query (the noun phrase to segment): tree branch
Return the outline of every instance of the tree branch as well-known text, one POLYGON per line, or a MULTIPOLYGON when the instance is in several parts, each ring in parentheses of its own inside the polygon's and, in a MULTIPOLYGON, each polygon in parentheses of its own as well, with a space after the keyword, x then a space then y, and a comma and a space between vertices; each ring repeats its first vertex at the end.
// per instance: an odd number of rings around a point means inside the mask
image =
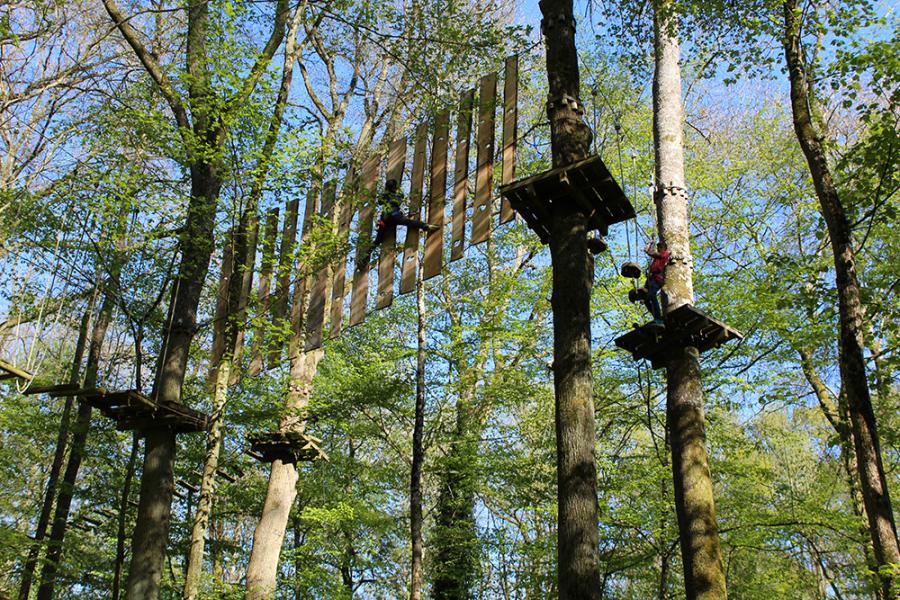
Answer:
POLYGON ((180 129, 190 129, 190 121, 181 99, 157 59, 153 57, 140 40, 138 31, 129 23, 126 17, 114 0, 103 0, 104 7, 116 26, 148 73, 153 79, 169 106, 180 129))

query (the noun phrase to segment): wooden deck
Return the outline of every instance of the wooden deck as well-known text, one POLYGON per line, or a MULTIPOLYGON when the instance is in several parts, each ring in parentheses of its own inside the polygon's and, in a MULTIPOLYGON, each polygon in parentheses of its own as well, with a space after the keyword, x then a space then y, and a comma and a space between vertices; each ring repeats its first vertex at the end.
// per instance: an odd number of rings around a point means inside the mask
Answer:
POLYGON ((733 339, 742 339, 743 335, 726 324, 711 317, 691 305, 684 305, 666 315, 666 325, 663 327, 649 323, 635 329, 614 340, 617 346, 630 352, 635 360, 645 359, 650 361, 653 369, 665 367, 671 354, 676 350, 688 346, 696 347, 700 353, 719 346, 733 339))
POLYGON ((207 431, 208 419, 205 414, 178 403, 165 401, 157 402, 146 395, 135 390, 112 392, 98 388, 90 390, 82 390, 77 394, 80 399, 101 411, 104 416, 114 419, 118 430, 138 430, 157 427, 170 427, 177 433, 190 433, 207 431))
POLYGON ((531 229, 535 231, 543 243, 549 243, 551 232, 551 221, 554 203, 575 202, 587 216, 589 229, 598 231, 601 236, 606 236, 609 226, 635 217, 635 210, 599 156, 595 155, 583 160, 505 185, 500 187, 500 193, 523 218, 531 229))
POLYGON ((262 462, 273 462, 280 459, 283 463, 294 463, 304 461, 312 461, 322 459, 328 460, 328 455, 320 448, 321 440, 317 438, 298 432, 260 432, 247 435, 247 439, 251 445, 248 455, 262 462))

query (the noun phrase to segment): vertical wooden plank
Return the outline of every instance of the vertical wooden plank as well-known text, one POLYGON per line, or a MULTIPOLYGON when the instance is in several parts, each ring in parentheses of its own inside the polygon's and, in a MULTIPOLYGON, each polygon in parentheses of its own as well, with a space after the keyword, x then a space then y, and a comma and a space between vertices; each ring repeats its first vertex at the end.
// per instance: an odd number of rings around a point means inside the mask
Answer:
POLYGON ((450 111, 445 111, 436 118, 432 144, 431 162, 430 193, 428 215, 428 223, 437 226, 437 230, 427 234, 425 246, 424 269, 424 280, 440 274, 443 264, 443 234, 447 171, 448 136, 450 111))
MULTIPOLYGON (((391 305, 393 298, 394 269, 396 261, 396 227, 393 231, 389 231, 381 247, 378 274, 378 288, 376 300, 376 308, 381 309, 391 305)), ((389 151, 386 179, 395 179, 399 186, 402 182, 405 165, 407 142, 405 137, 401 137, 391 143, 389 151)), ((408 236, 411 228, 406 228, 408 236)))
POLYGON ((258 289, 257 326, 253 341, 253 349, 251 357, 251 361, 248 372, 252 376, 258 375, 263 366, 263 351, 267 328, 265 322, 269 312, 271 283, 275 260, 275 249, 278 230, 279 208, 273 207, 268 211, 266 220, 262 251, 262 262, 258 289))
POLYGON ((362 204, 360 209, 357 229, 358 233, 350 311, 350 326, 360 323, 365 319, 365 313, 368 290, 369 263, 368 259, 372 238, 372 231, 374 208, 374 190, 377 177, 379 161, 377 157, 371 157, 364 163, 362 177, 362 204))
MULTIPOLYGON (((343 317, 343 309, 345 294, 346 270, 347 255, 343 255, 335 268, 332 290, 329 336, 333 340, 340 335, 343 317)), ((341 194, 340 211, 338 225, 338 235, 341 244, 345 244, 348 239, 350 226, 355 209, 354 204, 359 178, 357 173, 353 173, 349 178, 341 194)))
POLYGON ((229 287, 233 269, 234 230, 230 229, 226 234, 224 242, 222 260, 216 297, 216 301, 213 325, 213 340, 210 354, 208 375, 210 384, 214 384, 216 371, 225 352, 225 340, 226 322, 229 317, 229 287))
POLYGON ((479 115, 476 144, 477 148, 476 176, 472 236, 471 245, 479 244, 487 240, 490 235, 490 221, 492 213, 494 134, 494 115, 495 111, 497 75, 493 73, 481 77, 479 95, 479 115))
POLYGON ((293 271, 298 219, 299 199, 293 198, 286 203, 285 218, 283 226, 276 278, 276 294, 271 304, 273 331, 274 335, 270 336, 267 364, 268 369, 276 367, 280 362, 286 339, 285 332, 289 324, 288 318, 288 299, 291 287, 291 276, 293 271))
MULTIPOLYGON (((518 117, 517 110, 518 84, 518 56, 514 55, 507 58, 505 64, 503 110, 502 170, 501 175, 501 185, 511 183, 515 177, 517 130, 518 117)), ((500 224, 508 222, 515 218, 515 212, 507 199, 503 198, 501 203, 500 224)))
MULTIPOLYGON (((247 232, 247 251, 241 274, 241 286, 238 304, 238 316, 239 322, 236 334, 234 359, 235 365, 239 366, 242 360, 246 330, 246 318, 254 276, 257 246, 259 234, 259 219, 255 206, 247 214, 246 228, 247 232)), ((235 383, 240 379, 241 368, 234 368, 232 372, 231 383, 235 383)))
MULTIPOLYGON (((320 347, 322 342, 322 334, 324 321, 326 289, 330 270, 330 264, 324 264, 316 275, 309 302, 309 307, 306 322, 306 333, 305 350, 309 351, 320 347)), ((326 184, 322 198, 321 214, 326 220, 331 218, 335 199, 336 185, 333 181, 326 184)))
POLYGON ((471 133, 472 116, 475 89, 471 89, 463 94, 457 121, 457 130, 455 146, 454 194, 452 220, 452 238, 450 254, 450 260, 454 261, 463 258, 465 245, 466 201, 468 188, 469 164, 469 153, 471 133))
MULTIPOLYGON (((424 182, 424 175, 426 160, 427 124, 420 124, 416 129, 409 199, 410 203, 410 213, 413 219, 421 219, 421 212, 424 182)), ((415 286, 419 248, 420 230, 413 228, 408 228, 406 234, 401 276, 400 294, 405 294, 413 291, 415 286)))
POLYGON ((287 315, 288 298, 290 279, 293 264, 298 218, 299 199, 294 198, 287 202, 285 208, 285 214, 279 251, 276 278, 275 295, 272 299, 271 303, 272 321, 276 324, 287 315))

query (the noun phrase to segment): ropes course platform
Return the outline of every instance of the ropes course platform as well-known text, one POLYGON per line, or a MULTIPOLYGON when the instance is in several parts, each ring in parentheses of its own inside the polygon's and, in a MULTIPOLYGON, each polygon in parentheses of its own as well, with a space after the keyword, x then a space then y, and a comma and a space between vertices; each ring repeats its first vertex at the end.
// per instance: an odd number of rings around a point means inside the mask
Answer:
POLYGON ((505 185, 500 187, 500 193, 523 218, 527 224, 539 237, 544 245, 549 242, 551 235, 551 221, 554 203, 576 203, 588 218, 588 229, 597 230, 602 237, 608 234, 608 226, 636 217, 635 210, 599 156, 595 155, 583 160, 505 185))
POLYGON ((650 322, 627 333, 614 340, 617 346, 630 352, 635 360, 645 359, 650 361, 653 369, 665 367, 671 354, 678 349, 688 346, 696 347, 700 353, 719 346, 733 339, 743 339, 743 334, 724 323, 713 318, 691 305, 683 305, 665 316, 666 323, 664 327, 650 322))
POLYGON ((23 369, 21 369, 1 359, 0 360, 0 381, 12 379, 19 379, 30 383, 34 377, 31 373, 23 369))
POLYGON ((304 461, 312 461, 321 459, 328 460, 328 455, 320 448, 321 440, 317 438, 298 432, 260 432, 246 435, 251 445, 249 455, 263 462, 272 462, 279 460, 286 464, 304 461))
POLYGON ((163 426, 172 428, 176 433, 190 433, 207 431, 208 417, 202 413, 175 402, 157 402, 141 392, 131 390, 112 392, 98 388, 89 390, 80 390, 77 395, 81 400, 98 409, 104 416, 114 419, 118 430, 137 430, 163 426))

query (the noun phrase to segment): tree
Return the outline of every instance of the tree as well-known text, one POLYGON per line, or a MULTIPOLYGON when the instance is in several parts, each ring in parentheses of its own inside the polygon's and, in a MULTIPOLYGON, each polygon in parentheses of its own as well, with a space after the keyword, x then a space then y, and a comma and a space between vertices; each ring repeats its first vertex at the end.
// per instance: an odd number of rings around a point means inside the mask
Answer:
MULTIPOLYGON (((153 395, 159 402, 180 402, 190 344, 195 333, 197 308, 213 248, 213 225, 222 179, 220 155, 226 139, 230 114, 250 96, 283 38, 288 6, 287 0, 279 0, 275 8, 271 33, 262 51, 225 106, 221 105, 211 77, 208 46, 210 38, 210 5, 205 0, 188 3, 186 41, 187 105, 157 57, 144 44, 141 35, 114 0, 104 0, 104 5, 111 19, 169 106, 188 157, 186 162, 191 178, 191 194, 188 207, 188 215, 180 241, 181 261, 169 308, 168 325, 158 363, 153 395)), ((128 597, 158 597, 166 544, 174 483, 175 435, 171 429, 164 427, 147 431, 137 520, 132 541, 132 557, 127 586, 128 597)))
MULTIPOLYGON (((689 599, 725 599, 726 593, 712 483, 707 455, 703 395, 698 350, 687 346, 673 351, 666 365, 667 387, 667 428, 671 447, 675 506, 678 519, 686 594, 689 599)), ((663 1, 654 3, 654 44, 656 67, 654 74, 654 143, 656 159, 656 198, 660 236, 668 244, 672 257, 666 271, 667 312, 694 301, 688 208, 683 155, 683 115, 677 19, 674 3, 663 1)))
POLYGON ((866 374, 864 316, 851 227, 825 155, 823 135, 816 127, 811 111, 810 84, 807 73, 807 60, 802 47, 802 10, 795 0, 788 0, 783 3, 784 21, 784 50, 791 90, 791 106, 797 138, 806 157, 831 242, 837 286, 839 311, 840 369, 843 392, 846 396, 855 447, 858 472, 876 560, 885 595, 892 598, 900 594, 894 581, 900 564, 900 547, 881 452, 878 430, 866 374))
MULTIPOLYGON (((553 203, 550 247, 553 269, 552 303, 554 328, 554 352, 553 369, 556 400, 558 511, 558 582, 560 600, 600 598, 597 514, 596 471, 593 452, 595 436, 590 331, 590 299, 593 280, 593 262, 587 248, 587 218, 575 204, 553 203)), ((578 59, 575 46, 575 24, 571 0, 545 0, 540 3, 546 37, 551 129, 551 147, 554 167, 570 164, 588 155, 592 134, 575 107, 557 100, 565 97, 580 98, 578 59)))

